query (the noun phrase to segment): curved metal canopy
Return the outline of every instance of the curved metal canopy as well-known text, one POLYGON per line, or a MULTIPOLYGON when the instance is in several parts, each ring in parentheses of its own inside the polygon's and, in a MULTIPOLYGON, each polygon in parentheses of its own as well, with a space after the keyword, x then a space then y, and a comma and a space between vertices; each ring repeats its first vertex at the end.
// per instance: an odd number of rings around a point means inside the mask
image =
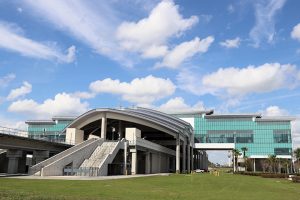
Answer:
MULTIPOLYGON (((129 117, 132 119, 141 120, 154 125, 159 126, 172 132, 179 134, 183 136, 191 137, 193 134, 193 130, 190 124, 176 117, 157 111, 151 109, 141 108, 122 108, 118 109, 106 108, 97 108, 99 109, 94 109, 87 112, 78 117, 68 126, 65 128, 81 128, 80 125, 93 117, 99 116, 103 113, 108 114, 106 113, 114 114, 118 116, 129 117)), ((130 120, 133 122, 135 121, 130 120)))

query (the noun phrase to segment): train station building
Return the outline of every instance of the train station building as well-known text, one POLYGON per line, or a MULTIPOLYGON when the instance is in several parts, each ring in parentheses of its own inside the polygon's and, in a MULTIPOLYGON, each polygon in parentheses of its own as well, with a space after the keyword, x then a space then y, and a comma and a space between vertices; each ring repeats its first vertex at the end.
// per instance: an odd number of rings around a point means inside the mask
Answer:
POLYGON ((130 174, 145 174, 165 172, 172 172, 183 173, 198 169, 208 170, 208 161, 207 150, 227 150, 247 148, 245 154, 252 162, 252 171, 262 171, 262 161, 271 155, 291 161, 292 149, 291 124, 292 118, 274 117, 264 117, 259 114, 239 114, 215 115, 212 110, 204 111, 167 114, 147 108, 120 108, 118 109, 94 109, 87 112, 78 117, 54 117, 50 120, 27 120, 29 137, 55 141, 56 140, 63 141, 74 146, 50 158, 31 167, 29 173, 43 176, 60 175, 98 176, 105 175, 130 174))

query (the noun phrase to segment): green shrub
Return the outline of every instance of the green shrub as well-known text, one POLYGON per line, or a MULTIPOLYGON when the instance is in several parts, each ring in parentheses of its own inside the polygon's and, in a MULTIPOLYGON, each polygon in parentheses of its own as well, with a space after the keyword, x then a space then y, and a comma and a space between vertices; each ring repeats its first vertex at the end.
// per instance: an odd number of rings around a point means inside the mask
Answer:
POLYGON ((264 173, 260 175, 264 178, 288 178, 288 175, 284 174, 280 174, 270 173, 264 173))
POLYGON ((300 183, 300 176, 294 176, 293 178, 292 176, 292 181, 295 183, 300 183))

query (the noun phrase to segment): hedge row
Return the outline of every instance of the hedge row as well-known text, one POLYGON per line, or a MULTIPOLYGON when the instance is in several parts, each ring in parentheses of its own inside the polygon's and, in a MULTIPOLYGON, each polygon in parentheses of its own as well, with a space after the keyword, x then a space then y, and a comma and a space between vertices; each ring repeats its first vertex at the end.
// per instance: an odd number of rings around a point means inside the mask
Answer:
POLYGON ((294 176, 296 177, 292 177, 292 181, 296 183, 300 183, 300 176, 294 176))
POLYGON ((268 173, 264 173, 260 175, 262 176, 260 177, 267 178, 288 178, 288 175, 286 174, 278 174, 270 173, 266 174, 268 173))
POLYGON ((286 174, 279 174, 271 173, 255 172, 238 172, 237 174, 245 175, 254 176, 260 176, 264 178, 288 178, 288 175, 286 174))

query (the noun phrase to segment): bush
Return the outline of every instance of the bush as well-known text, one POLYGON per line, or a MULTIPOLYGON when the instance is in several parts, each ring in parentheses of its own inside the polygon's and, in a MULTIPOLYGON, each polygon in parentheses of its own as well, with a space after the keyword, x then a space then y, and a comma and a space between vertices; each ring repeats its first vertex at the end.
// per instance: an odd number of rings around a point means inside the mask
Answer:
POLYGON ((270 173, 254 172, 236 172, 236 174, 246 175, 253 176, 260 176, 264 178, 288 178, 288 175, 286 174, 280 174, 270 173))
POLYGON ((263 173, 257 172, 236 172, 235 174, 247 175, 252 176, 259 176, 263 173))
POLYGON ((292 176, 292 181, 295 183, 300 183, 300 176, 294 176, 293 178, 292 176))
POLYGON ((288 175, 286 174, 281 174, 269 173, 265 173, 260 175, 264 178, 288 178, 288 175))

